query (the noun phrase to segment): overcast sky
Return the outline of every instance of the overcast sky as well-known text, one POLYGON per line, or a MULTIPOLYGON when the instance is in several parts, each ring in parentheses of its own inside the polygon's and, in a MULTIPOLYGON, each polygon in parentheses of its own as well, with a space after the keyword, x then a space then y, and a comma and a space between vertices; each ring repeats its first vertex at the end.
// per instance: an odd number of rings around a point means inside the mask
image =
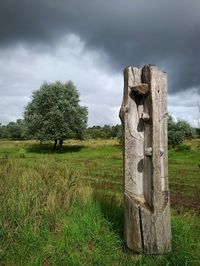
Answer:
POLYGON ((64 81, 72 80, 80 93, 81 103, 89 108, 89 125, 119 124, 118 113, 122 101, 123 85, 123 70, 127 65, 140 66, 147 64, 155 64, 160 68, 168 73, 168 111, 176 117, 188 120, 193 126, 197 126, 198 112, 197 102, 200 102, 200 0, 195 0, 100 0, 0 0, 0 123, 7 123, 23 116, 24 107, 31 98, 32 91, 37 90, 44 81, 52 82, 57 80, 64 81))

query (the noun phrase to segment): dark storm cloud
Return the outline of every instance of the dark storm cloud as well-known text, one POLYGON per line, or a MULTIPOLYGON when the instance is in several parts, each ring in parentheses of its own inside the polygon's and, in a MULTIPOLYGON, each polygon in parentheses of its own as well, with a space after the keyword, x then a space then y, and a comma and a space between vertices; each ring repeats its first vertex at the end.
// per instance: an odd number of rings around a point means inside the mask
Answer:
POLYGON ((20 0, 16 1, 12 0, 0 0, 0 42, 2 46, 14 45, 18 42, 24 42, 30 45, 41 43, 52 45, 57 42, 65 34, 74 33, 80 36, 86 42, 86 49, 102 50, 108 54, 110 59, 110 65, 117 71, 121 71, 126 65, 142 65, 146 63, 153 63, 158 65, 169 73, 169 88, 171 93, 194 88, 200 93, 200 77, 199 73, 200 57, 199 51, 200 43, 200 0, 178 0, 174 1, 170 0, 166 1, 159 0, 104 0, 100 1, 88 0, 74 0, 70 1, 58 0, 20 0))

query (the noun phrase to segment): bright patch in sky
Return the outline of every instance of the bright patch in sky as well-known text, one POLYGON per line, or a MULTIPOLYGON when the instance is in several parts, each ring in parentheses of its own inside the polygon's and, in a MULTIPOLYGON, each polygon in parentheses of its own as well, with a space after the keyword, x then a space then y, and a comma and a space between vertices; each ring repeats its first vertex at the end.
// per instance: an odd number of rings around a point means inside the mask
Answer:
POLYGON ((72 80, 80 93, 81 104, 87 106, 89 111, 89 125, 100 124, 114 124, 119 123, 118 114, 119 105, 122 99, 123 87, 123 79, 122 75, 111 72, 107 64, 107 59, 105 54, 92 51, 85 51, 83 40, 72 34, 62 39, 52 50, 47 47, 29 47, 21 44, 13 48, 0 49, 0 71, 2 74, 0 78, 1 99, 0 100, 0 120, 4 123, 22 117, 24 107, 31 98, 32 91, 37 90, 44 81, 51 82, 58 80, 63 82, 72 80))

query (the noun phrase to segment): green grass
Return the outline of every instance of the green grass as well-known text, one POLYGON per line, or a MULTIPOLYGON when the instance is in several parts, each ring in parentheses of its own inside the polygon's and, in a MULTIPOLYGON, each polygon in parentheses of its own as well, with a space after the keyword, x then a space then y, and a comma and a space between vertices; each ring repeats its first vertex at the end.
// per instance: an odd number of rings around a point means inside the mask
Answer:
POLYGON ((173 206, 180 209, 185 208, 189 209, 194 208, 200 212, 200 166, 200 140, 195 140, 191 141, 188 141, 185 143, 193 148, 189 151, 180 151, 178 152, 174 150, 169 150, 169 166, 170 188, 172 198, 172 202, 173 206))
POLYGON ((192 147, 191 151, 184 151, 178 152, 174 150, 169 150, 169 172, 172 203, 172 253, 166 255, 152 256, 133 254, 126 248, 123 242, 123 188, 122 151, 115 140, 107 141, 100 141, 67 141, 62 152, 53 153, 52 148, 48 143, 40 144, 33 141, 0 141, 0 232, 0 265, 108 265, 199 265, 200 257, 200 231, 199 220, 200 170, 199 166, 200 160, 199 141, 189 143, 192 147))

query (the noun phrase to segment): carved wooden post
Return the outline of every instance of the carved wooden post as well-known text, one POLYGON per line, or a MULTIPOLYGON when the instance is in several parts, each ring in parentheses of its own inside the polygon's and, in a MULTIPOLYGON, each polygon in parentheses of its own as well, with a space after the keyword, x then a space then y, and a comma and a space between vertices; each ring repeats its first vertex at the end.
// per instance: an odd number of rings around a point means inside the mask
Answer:
POLYGON ((171 250, 171 236, 170 213, 170 207, 168 181, 168 159, 167 136, 167 75, 155 66, 151 65, 147 65, 142 68, 131 67, 127 67, 124 72, 124 91, 123 102, 120 111, 120 116, 123 128, 124 148, 124 168, 125 200, 125 242, 130 249, 140 252, 145 252, 151 254, 166 253, 171 250))

